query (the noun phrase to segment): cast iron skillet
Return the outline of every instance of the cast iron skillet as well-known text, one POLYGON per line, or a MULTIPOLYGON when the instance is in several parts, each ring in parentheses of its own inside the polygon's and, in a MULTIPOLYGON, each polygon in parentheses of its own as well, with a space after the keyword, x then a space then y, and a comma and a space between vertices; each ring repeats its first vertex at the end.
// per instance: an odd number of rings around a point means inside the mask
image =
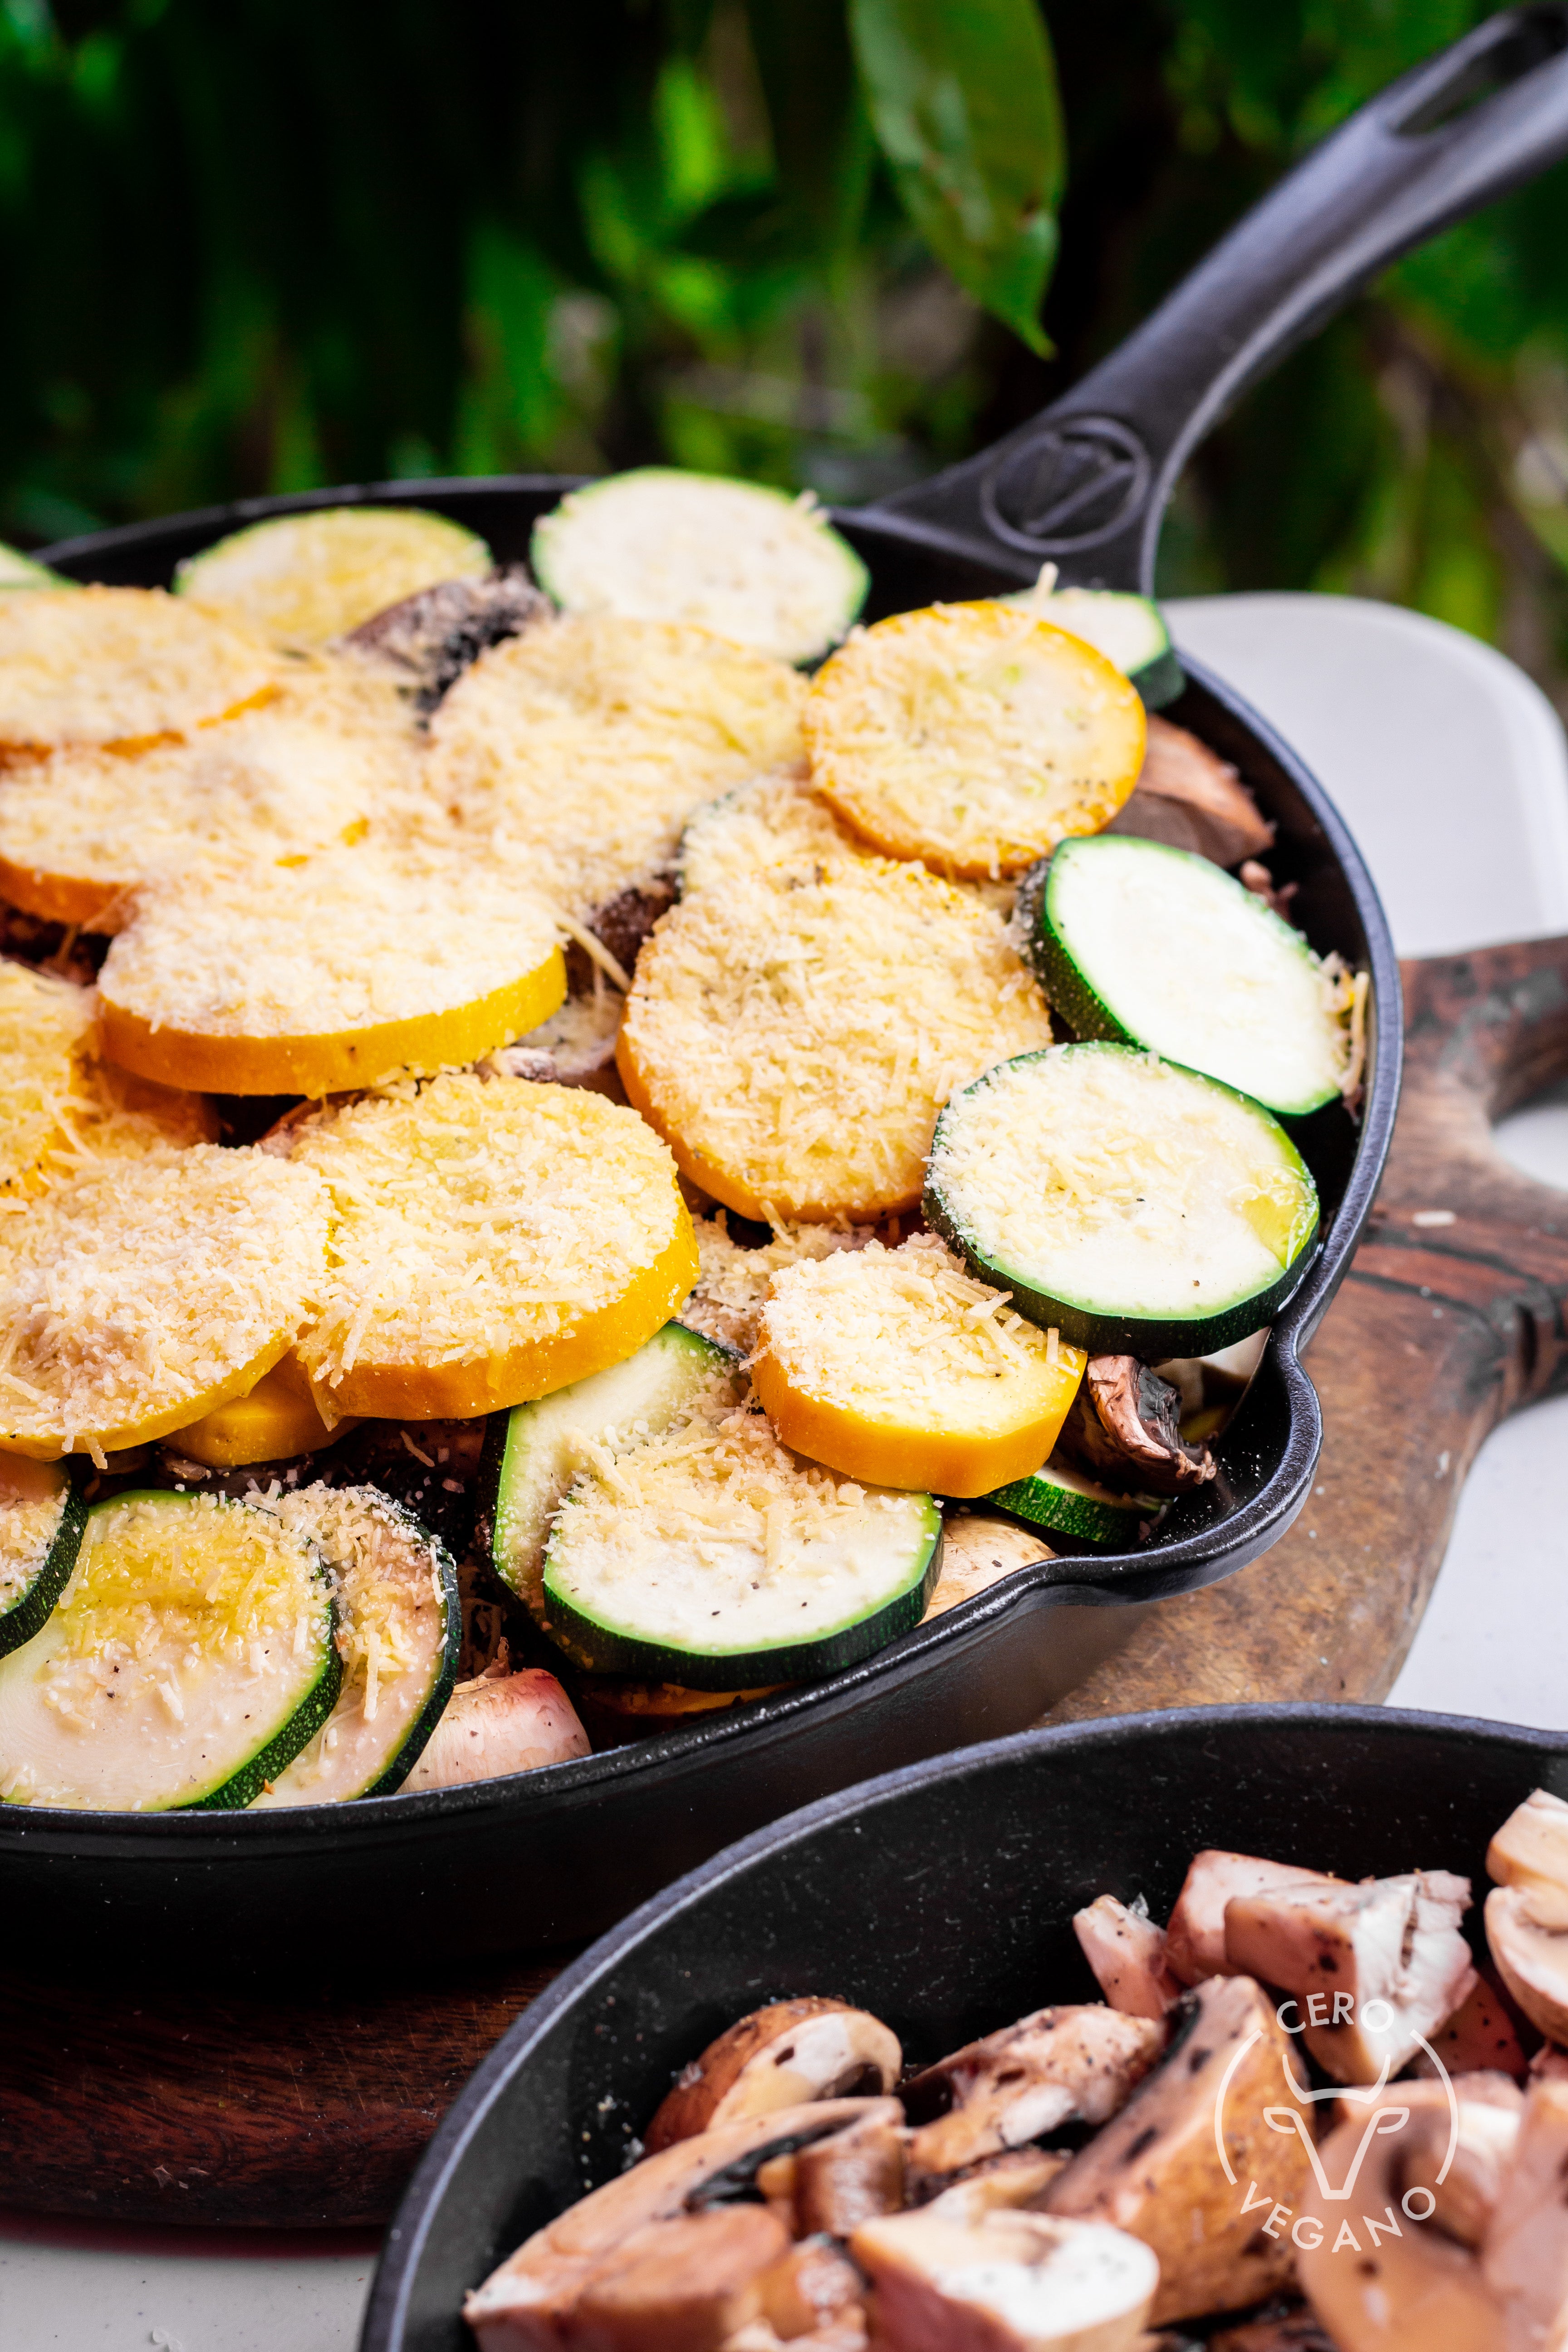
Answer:
MULTIPOLYGON (((1174 1711, 1023 1734, 882 1777, 801 1811, 720 1855, 640 1909, 584 1954, 514 2024, 472 2076, 428 2147, 391 2227, 364 2323, 360 2352, 464 2352, 473 2342, 458 2316, 464 2291, 584 2189, 614 2176, 678 2070, 737 2017, 771 2000, 823 1992, 864 2005, 893 2025, 911 2063, 925 2063, 1050 2000, 1100 1998, 1069 1926, 1072 1911, 1106 1891, 1166 1916, 1194 1852, 1213 1845, 1310 1864, 1352 1879, 1426 1866, 1468 1874, 1481 1896, 1489 1836, 1533 1786, 1568 1792, 1568 1737, 1396 1710, 1303 1705, 1174 1711)), ((1467 1924, 1480 1941, 1479 1901, 1467 1924)))
MULTIPOLYGON (((1056 1558, 1024 1570, 850 1672, 706 1723, 519 1780, 271 1815, 104 1815, 0 1808, 0 1899, 79 1958, 111 1915, 117 1948, 156 1950, 161 1965, 245 1964, 292 1926, 296 1945, 396 1965, 591 1935, 658 1885, 763 1821, 866 1774, 1026 1726, 1127 1635, 1135 1607, 1227 1575, 1279 1539, 1306 1497, 1321 1438, 1318 1402, 1298 1359, 1341 1280, 1371 1203, 1394 1127, 1402 1037, 1397 964, 1371 879, 1332 805, 1294 754, 1222 682, 1192 665, 1190 688, 1172 713, 1236 763, 1279 828, 1276 874, 1299 885, 1294 912, 1314 945, 1371 972, 1369 1063, 1361 1129, 1335 1106, 1302 1139, 1324 1202, 1324 1239, 1219 1450, 1223 1476, 1173 1510, 1153 1543, 1134 1555, 1056 1558)), ((1346 124, 1263 202, 1124 346, 1065 398, 996 447, 891 500, 836 518, 870 562, 873 614, 1017 586, 1050 558, 1075 582, 1149 587, 1163 506, 1184 457, 1224 406, 1395 255, 1538 172, 1568 148, 1568 4, 1504 13, 1396 84, 1346 124)), ((376 485, 221 508, 58 544, 47 558, 73 577, 121 583, 163 583, 179 559, 254 517, 349 500, 432 507, 471 525, 505 562, 525 557, 532 522, 571 485, 562 478, 376 485)))

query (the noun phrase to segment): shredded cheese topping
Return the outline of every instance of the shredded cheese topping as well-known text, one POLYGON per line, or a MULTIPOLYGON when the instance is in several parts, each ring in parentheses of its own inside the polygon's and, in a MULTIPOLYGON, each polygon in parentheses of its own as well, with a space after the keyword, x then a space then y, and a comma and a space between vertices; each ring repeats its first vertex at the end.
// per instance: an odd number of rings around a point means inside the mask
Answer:
POLYGON ((332 1265, 321 1316, 299 1346, 312 1380, 334 1385, 356 1364, 429 1367, 481 1361, 569 1330, 579 1319, 610 1307, 674 1242, 685 1215, 668 1152, 634 1114, 593 1092, 447 1073, 414 1097, 373 1096, 300 1127, 291 1146, 294 1165, 319 1171, 333 1200, 332 1265))
POLYGON ((7 1115, 0 1129, 0 1212, 16 1208, 18 1195, 39 1191, 79 1168, 108 1158, 132 1157, 161 1147, 215 1139, 216 1125, 205 1098, 132 1078, 95 1058, 95 999, 91 992, 17 963, 0 961, 0 1097, 7 1115))
POLYGON ((41 750, 69 744, 133 743, 207 724, 274 690, 279 675, 275 656, 255 641, 158 590, 92 586, 72 592, 13 590, 0 599, 0 747, 41 750))
POLYGON ((642 956, 622 1029, 622 1055, 653 1118, 686 1157, 693 1179, 745 1213, 764 1202, 784 1218, 873 1217, 916 1202, 937 1109, 951 1093, 993 1064, 1050 1041, 1045 1001, 1009 945, 1000 919, 917 866, 832 862, 802 873, 775 867, 682 902, 662 921, 642 956))
POLYGON ((124 1444, 199 1418, 216 1391, 291 1338, 313 1306, 321 1284, 326 1254, 327 1198, 314 1171, 258 1152, 205 1144, 85 1167, 0 1223, 0 1426, 16 1438, 69 1449, 111 1438, 124 1444))
POLYGON ((864 1225, 780 1224, 768 1243, 752 1249, 734 1241, 728 1231, 726 1213, 721 1210, 715 1216, 693 1221, 700 1269, 698 1284, 680 1310, 679 1320, 706 1336, 749 1355, 756 1343, 758 1318, 775 1274, 796 1264, 822 1259, 837 1252, 862 1250, 873 1237, 873 1228, 864 1225))
POLYGON ((493 646, 470 666, 431 719, 430 788, 465 834, 493 844, 525 883, 579 920, 626 888, 648 881, 674 862, 684 824, 695 806, 754 772, 800 760, 804 682, 786 666, 702 629, 603 616, 559 621, 493 646))
POLYGON ((921 857, 943 871, 995 877, 1020 871, 1067 835, 1098 832, 1133 791, 1144 748, 1144 715, 1137 692, 1109 660, 1082 641, 1002 602, 933 606, 858 631, 817 674, 804 721, 814 782, 840 814, 871 843, 893 855, 921 857))
POLYGON ((759 869, 784 863, 796 868, 826 859, 870 859, 875 857, 811 787, 804 767, 760 775, 695 811, 685 830, 679 853, 682 895, 727 887, 759 869))
POLYGON ((67 1477, 57 1465, 33 1462, 18 1456, 0 1456, 0 1612, 11 1609, 27 1591, 47 1562, 61 1527, 68 1497, 67 1477))
POLYGON ((1097 1311, 1201 1315, 1264 1289, 1296 1258, 1315 1226, 1317 1204, 1312 1181, 1284 1131, 1263 1110, 1215 1084, 1129 1046, 1065 1046, 994 1069, 950 1105, 939 1126, 931 1159, 931 1182, 965 1241, 977 1255, 1028 1286, 1097 1311))
POLYGON ((181 594, 285 646, 316 646, 356 627, 378 612, 444 580, 483 576, 490 568, 490 551, 479 538, 442 516, 407 508, 365 507, 321 510, 271 519, 234 534, 180 567, 181 594))

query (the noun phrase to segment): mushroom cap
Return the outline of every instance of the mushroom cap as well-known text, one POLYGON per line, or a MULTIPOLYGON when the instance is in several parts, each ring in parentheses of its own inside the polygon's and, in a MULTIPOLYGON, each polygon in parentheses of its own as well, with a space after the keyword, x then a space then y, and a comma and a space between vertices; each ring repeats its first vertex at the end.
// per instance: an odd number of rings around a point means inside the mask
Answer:
POLYGON ((1243 1972, 1226 1959, 1226 1909, 1232 1898, 1253 1895, 1270 1887, 1312 1884, 1341 1885, 1345 1883, 1305 1868, 1221 1850, 1203 1850, 1194 1856, 1166 1928, 1166 1960, 1173 1973, 1189 1987, 1216 1975, 1243 1972))
POLYGON ((456 1689, 404 1786, 410 1792, 453 1786, 537 1769, 588 1755, 591 1744, 563 1686, 551 1672, 531 1667, 508 1675, 479 1679, 456 1689))
POLYGON ((969 2225, 920 2210, 866 2224, 850 2241, 850 2253, 872 2281, 875 2336, 900 2352, 1130 2352, 1139 2339, 1159 2283, 1159 2265, 1146 2246, 1113 2227, 1019 2212, 994 2212, 969 2225))
POLYGON ((1125 2014, 1161 2021, 1180 1997, 1183 1988, 1167 1965, 1164 1933, 1143 1909, 1131 1908, 1108 1893, 1073 1916, 1074 1932, 1109 2005, 1125 2014))
POLYGON ((1489 2287, 1499 2296, 1508 2317, 1508 2346, 1539 2346, 1552 2352, 1568 2336, 1568 2205, 1564 2204, 1563 2181, 1568 2170, 1568 2083, 1549 2078, 1534 2083, 1526 2095, 1512 2151, 1482 2247, 1481 2264, 1489 2287))
POLYGON ((833 1999, 805 1998, 773 2003, 741 2019, 685 2068, 650 2122, 644 2143, 651 2154, 700 2132, 808 2101, 853 2095, 875 2095, 890 2091, 901 2070, 902 2053, 897 2035, 870 2013, 833 1999))
POLYGON ((916 2127, 910 2140, 910 2161, 916 2177, 948 2175, 1005 2148, 1021 2146, 1074 2120, 1100 2124, 1115 2112, 1158 2056, 1165 2040, 1163 2025, 1097 2004, 1066 2004, 1040 2011, 954 2052, 910 2079, 900 2094, 916 2127))
POLYGON ((1543 1925, 1568 1928, 1568 1802, 1540 1788, 1531 1793, 1496 1832, 1487 1853, 1487 1870, 1498 1884, 1529 1889, 1533 1895, 1532 1915, 1543 1925))
POLYGON ((1531 1886, 1496 1886, 1485 1902, 1485 1925, 1490 1953, 1505 1988, 1533 2024, 1554 2043, 1568 2044, 1568 1930, 1541 1923, 1535 1913, 1536 1890, 1531 1886))

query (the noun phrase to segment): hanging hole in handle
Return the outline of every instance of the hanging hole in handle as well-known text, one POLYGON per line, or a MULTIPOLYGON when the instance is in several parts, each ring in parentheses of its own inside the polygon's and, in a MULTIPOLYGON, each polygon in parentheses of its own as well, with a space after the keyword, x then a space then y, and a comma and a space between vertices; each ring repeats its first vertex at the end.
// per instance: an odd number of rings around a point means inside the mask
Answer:
POLYGON ((1467 56, 1450 79, 1424 93, 1407 114, 1391 126, 1397 135, 1413 138, 1429 135, 1463 117, 1488 98, 1510 87, 1568 49, 1568 14, 1556 5, 1522 10, 1499 28, 1498 37, 1467 56))

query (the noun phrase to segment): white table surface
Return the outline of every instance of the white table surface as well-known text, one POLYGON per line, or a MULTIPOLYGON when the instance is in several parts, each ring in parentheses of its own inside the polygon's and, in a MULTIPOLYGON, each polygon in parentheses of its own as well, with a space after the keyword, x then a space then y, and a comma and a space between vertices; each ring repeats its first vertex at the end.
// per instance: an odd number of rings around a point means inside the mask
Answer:
MULTIPOLYGON (((1290 595, 1189 599, 1170 607, 1177 640, 1237 686, 1308 760, 1337 799, 1368 857, 1403 954, 1429 954, 1568 930, 1568 754, 1557 717, 1531 684, 1498 654, 1439 623, 1363 600, 1290 595)), ((10 2352, 352 2352, 374 2262, 371 2240, 327 2235, 255 2241, 235 2233, 96 2229, 0 2213, 0 2347, 10 2352)), ((1539 1725, 1568 1726, 1568 1584, 1558 1491, 1568 1450, 1568 1397, 1537 1406, 1493 1435, 1470 1475, 1436 1594, 1393 1695, 1393 1702, 1539 1725)), ((1568 1185, 1568 1093, 1562 1101, 1531 1107, 1499 1129, 1500 1146, 1532 1175, 1568 1185)))

